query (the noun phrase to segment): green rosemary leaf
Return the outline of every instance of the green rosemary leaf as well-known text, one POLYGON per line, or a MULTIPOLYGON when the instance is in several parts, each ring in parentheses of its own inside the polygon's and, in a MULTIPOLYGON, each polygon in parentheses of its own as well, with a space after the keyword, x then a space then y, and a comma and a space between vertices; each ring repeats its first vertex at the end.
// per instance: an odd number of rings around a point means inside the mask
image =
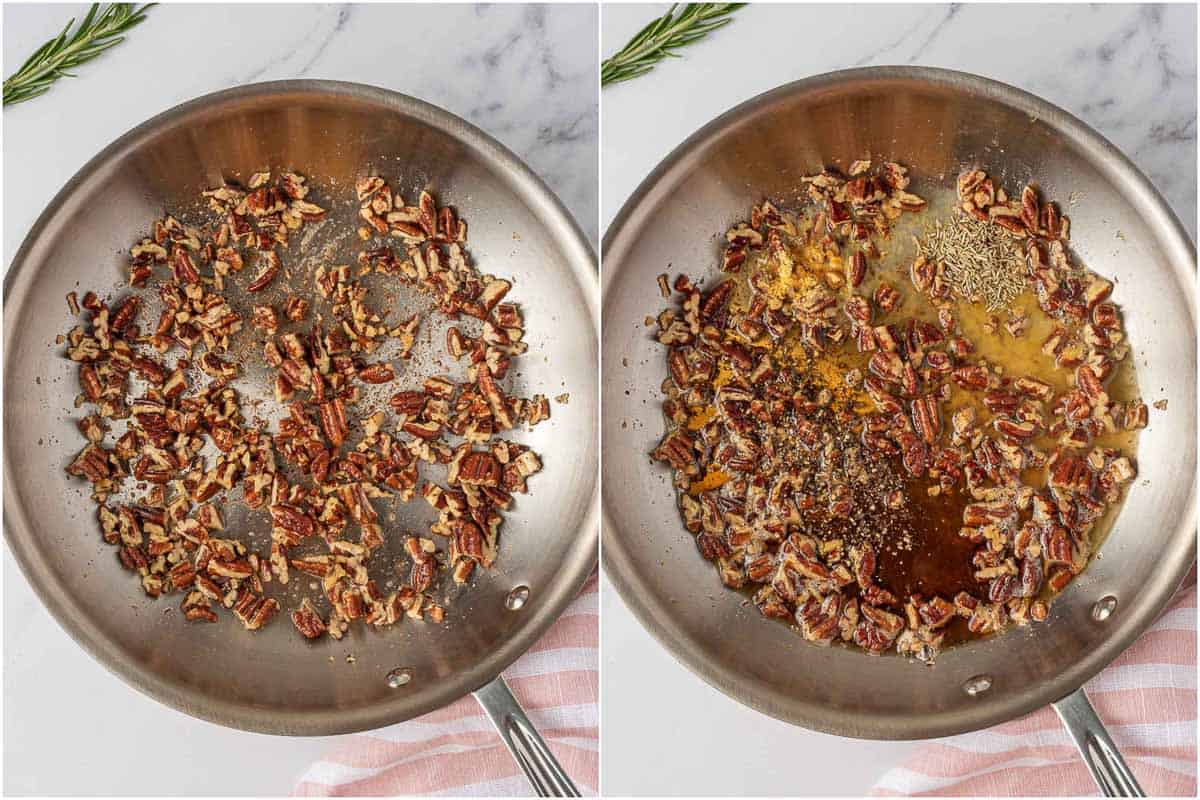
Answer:
POLYGON ((7 106, 28 100, 46 93, 59 78, 75 76, 74 69, 124 41, 126 33, 145 19, 146 13, 155 3, 139 6, 129 3, 111 3, 104 6, 95 2, 77 27, 74 19, 69 21, 60 34, 35 50, 19 69, 3 81, 3 105, 7 106))
POLYGON ((663 15, 644 26, 622 49, 601 64, 601 85, 605 86, 625 81, 646 74, 659 62, 668 57, 679 57, 678 49, 696 42, 732 21, 731 14, 746 4, 742 3, 688 3, 681 8, 676 3, 663 15))

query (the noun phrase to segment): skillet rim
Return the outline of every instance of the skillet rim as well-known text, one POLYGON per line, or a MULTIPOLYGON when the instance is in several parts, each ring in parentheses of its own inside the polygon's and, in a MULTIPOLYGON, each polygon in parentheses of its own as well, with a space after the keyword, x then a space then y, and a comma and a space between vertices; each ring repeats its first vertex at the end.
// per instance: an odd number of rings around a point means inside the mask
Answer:
MULTIPOLYGON (((715 667, 703 659, 703 648, 680 633, 673 623, 670 604, 655 602, 645 583, 638 581, 610 508, 618 499, 603 495, 601 567, 634 617, 677 661, 718 691, 768 716, 820 732, 860 739, 903 740, 942 737, 973 731, 1008 721, 1057 701, 1077 690, 1123 652, 1162 613, 1196 560, 1197 484, 1193 473, 1183 514, 1173 535, 1164 539, 1169 549, 1161 564, 1169 570, 1152 602, 1139 604, 1140 613, 1122 614, 1105 642, 1049 681, 1023 691, 982 697, 972 708, 882 720, 793 697, 786 708, 763 693, 748 689, 736 670, 715 667)), ((923 66, 873 66, 827 72, 783 84, 736 105, 696 130, 674 149, 638 184, 607 228, 602 243, 602 261, 617 246, 643 200, 692 152, 720 138, 726 128, 755 112, 791 95, 814 93, 857 82, 921 82, 978 96, 1029 114, 1088 152, 1093 164, 1118 177, 1126 198, 1141 212, 1161 240, 1175 277, 1189 297, 1194 341, 1196 322, 1196 250, 1173 210, 1150 181, 1117 147, 1079 118, 1044 99, 1008 84, 968 72, 923 66)), ((602 274, 602 320, 621 268, 606 264, 602 274)))
MULTIPOLYGON (((19 568, 50 615, 85 652, 128 685, 171 708, 214 724, 257 733, 294 736, 318 736, 360 732, 401 722, 442 707, 482 687, 501 674, 541 636, 576 596, 597 564, 600 521, 599 465, 584 515, 567 558, 541 593, 542 602, 532 619, 469 670, 427 685, 416 704, 408 697, 349 710, 297 711, 257 708, 249 704, 213 698, 201 690, 124 660, 121 651, 89 619, 87 610, 65 593, 33 543, 35 529, 10 480, 4 481, 4 535, 19 568)), ((66 182, 29 229, 4 278, 4 352, 20 337, 12 322, 28 295, 36 291, 36 276, 24 274, 31 254, 65 202, 114 160, 195 114, 208 114, 224 105, 307 96, 360 103, 415 120, 463 144, 508 178, 512 192, 544 220, 555 244, 562 248, 571 275, 583 289, 596 341, 600 339, 597 255, 577 222, 547 185, 511 150, 473 124, 433 104, 393 90, 354 82, 313 79, 297 79, 260 82, 209 93, 166 109, 129 130, 100 151, 66 182)), ((2 455, 6 473, 11 468, 8 446, 2 455)), ((7 388, 9 372, 6 366, 4 380, 7 388)))

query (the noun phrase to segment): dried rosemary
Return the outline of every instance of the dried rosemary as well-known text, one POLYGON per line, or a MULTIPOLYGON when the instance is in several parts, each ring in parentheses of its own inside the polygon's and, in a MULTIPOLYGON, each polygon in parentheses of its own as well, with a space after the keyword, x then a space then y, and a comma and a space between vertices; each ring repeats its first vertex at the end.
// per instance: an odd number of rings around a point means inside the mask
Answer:
POLYGON ((923 235, 917 242, 918 252, 928 260, 943 264, 945 278, 955 293, 971 302, 984 303, 988 312, 994 312, 1008 307, 1026 288, 1026 265, 1024 257, 1012 236, 998 225, 984 223, 962 214, 956 214, 947 222, 939 221, 924 226, 923 235))

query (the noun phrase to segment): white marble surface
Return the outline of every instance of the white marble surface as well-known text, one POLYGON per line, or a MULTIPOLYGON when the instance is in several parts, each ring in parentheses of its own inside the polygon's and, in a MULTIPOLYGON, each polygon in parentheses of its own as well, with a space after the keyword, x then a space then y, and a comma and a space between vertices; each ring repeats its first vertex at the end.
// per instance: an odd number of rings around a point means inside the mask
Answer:
MULTIPOLYGON (((304 77, 366 82, 414 95, 468 119, 514 150, 559 194, 595 245, 597 222, 596 6, 256 6, 194 5, 157 7, 125 43, 34 101, 4 110, 4 267, 8 266, 31 223, 67 179, 105 145, 136 124, 176 104, 208 92, 256 81, 304 77)), ((155 703, 122 684, 75 646, 42 607, 4 549, 4 794, 161 795, 286 795, 305 765, 330 746, 330 740, 277 738, 231 731, 192 719, 155 703)), ((4 6, 3 65, 5 75, 86 6, 4 6)))
MULTIPOLYGON (((851 66, 910 64, 947 67, 979 73, 1029 90, 1077 114, 1125 151, 1158 185, 1194 239, 1196 228, 1196 7, 921 5, 841 5, 752 5, 738 12, 734 23, 646 76, 605 89, 602 96, 602 217, 606 226, 643 177, 681 141, 712 118, 754 95, 795 79, 851 66)), ((605 583, 602 609, 603 783, 606 794, 778 795, 860 794, 915 746, 909 743, 860 742, 804 731, 750 711, 704 684, 659 647, 630 614, 610 584, 605 583)), ((601 14, 602 55, 610 55, 665 5, 606 5, 601 14)))

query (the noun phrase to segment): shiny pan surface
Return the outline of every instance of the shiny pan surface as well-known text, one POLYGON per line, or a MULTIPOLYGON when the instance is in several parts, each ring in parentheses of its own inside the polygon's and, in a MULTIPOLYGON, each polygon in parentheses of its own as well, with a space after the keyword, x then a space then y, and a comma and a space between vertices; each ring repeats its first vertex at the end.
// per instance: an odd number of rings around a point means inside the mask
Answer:
MULTIPOLYGON (((46 606, 74 638, 108 668, 145 693, 192 715, 239 728, 282 734, 330 734, 378 727, 428 712, 484 685, 527 649, 573 598, 595 564, 598 533, 598 280, 594 253, 559 201, 523 163, 489 136, 447 112, 407 96, 367 86, 323 81, 290 81, 252 85, 199 98, 153 118, 112 143, 67 184, 31 230, 8 273, 5 285, 4 527, 10 548, 46 606), (376 171, 413 199, 426 186, 470 223, 468 251, 483 272, 514 279, 513 299, 522 305, 530 348, 507 389, 515 395, 570 393, 568 405, 554 404, 552 420, 513 436, 539 452, 545 465, 506 517, 496 566, 448 604, 445 625, 410 621, 377 631, 356 624, 342 641, 301 639, 284 613, 259 633, 246 632, 228 613, 215 625, 188 625, 179 616, 177 595, 151 602, 101 539, 86 484, 69 478, 63 469, 81 446, 72 401, 79 390, 74 365, 59 356, 54 338, 72 325, 64 298, 70 290, 120 293, 127 281, 128 249, 165 210, 192 206, 202 189, 267 168, 296 170, 311 177, 319 195, 331 200, 331 220, 351 232, 356 228, 355 178, 376 171), (522 584, 530 588, 528 600, 517 612, 506 608, 505 596, 522 584), (395 669, 408 670, 412 680, 392 687, 386 677, 395 669)), ((377 561, 401 554, 402 530, 422 531, 432 512, 419 501, 397 507, 394 522, 381 513, 389 543, 377 561)), ((228 526, 262 547, 270 528, 266 513, 244 519, 231 510, 228 526)), ((294 572, 285 612, 303 595, 321 593, 294 572)), ((417 346, 442 351, 437 339, 417 346)), ((351 234, 344 253, 359 246, 351 234)))
POLYGON ((765 713, 810 728, 854 737, 899 739, 944 736, 996 724, 1067 696, 1110 662, 1148 626, 1168 601, 1195 558, 1196 261, 1194 247, 1161 196, 1123 154, 1077 118, 1021 90, 968 74, 935 69, 883 67, 844 71, 798 81, 752 99, 709 123, 676 149, 634 192, 606 234, 603 256, 603 557, 606 570, 637 617, 679 660, 721 691, 765 713), (1071 244, 1086 266, 1118 282, 1114 298, 1121 306, 1146 401, 1167 399, 1167 411, 1154 411, 1138 447, 1139 474, 1099 558, 1054 602, 1048 622, 944 651, 933 668, 842 648, 811 646, 788 627, 765 620, 746 598, 725 589, 680 522, 669 470, 648 458, 663 432, 660 386, 667 374, 664 352, 643 320, 663 307, 654 278, 661 272, 715 278, 725 230, 764 197, 785 204, 797 196, 802 176, 869 156, 912 166, 913 191, 929 197, 966 167, 981 166, 1011 188, 1036 180, 1046 198, 1060 199, 1071 219, 1071 244), (1106 594, 1117 597, 1116 611, 1103 623, 1092 618, 1092 606, 1106 594), (963 687, 975 676, 990 676, 991 688, 972 697, 963 687))

